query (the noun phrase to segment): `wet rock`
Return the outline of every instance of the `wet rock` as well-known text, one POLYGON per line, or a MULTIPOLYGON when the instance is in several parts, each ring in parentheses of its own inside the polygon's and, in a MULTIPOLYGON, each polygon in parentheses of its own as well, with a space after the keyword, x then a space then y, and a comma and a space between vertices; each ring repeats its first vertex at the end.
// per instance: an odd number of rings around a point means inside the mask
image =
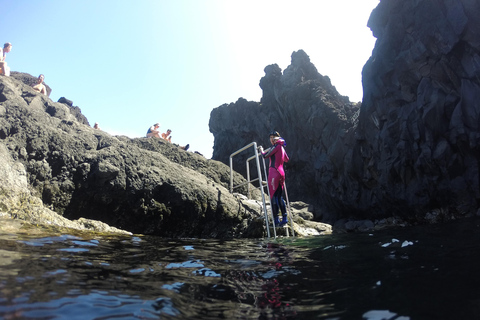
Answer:
POLYGON ((344 225, 346 230, 349 231, 359 231, 361 232, 370 231, 374 229, 374 224, 372 221, 368 220, 354 220, 356 221, 349 220, 351 221, 347 221, 344 225))
POLYGON ((298 216, 305 220, 313 220, 314 218, 313 207, 310 205, 306 203, 301 201, 296 201, 298 202, 294 202, 290 203, 291 208, 293 213, 298 216))

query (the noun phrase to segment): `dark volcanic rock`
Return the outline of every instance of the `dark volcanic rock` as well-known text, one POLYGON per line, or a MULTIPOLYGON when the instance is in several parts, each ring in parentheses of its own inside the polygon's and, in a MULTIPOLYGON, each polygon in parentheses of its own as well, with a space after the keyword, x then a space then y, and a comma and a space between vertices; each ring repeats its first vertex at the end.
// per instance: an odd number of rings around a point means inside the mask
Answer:
MULTIPOLYGON (((135 233, 152 234, 168 237, 212 237, 219 238, 242 237, 262 237, 265 231, 259 205, 239 200, 227 190, 230 179, 229 168, 217 161, 207 160, 199 155, 182 150, 172 144, 151 138, 130 139, 126 137, 115 137, 78 122, 70 107, 65 104, 51 101, 47 96, 36 93, 27 86, 12 77, 0 77, 0 152, 3 159, 0 172, 8 172, 0 178, 4 185, 0 192, 0 213, 7 210, 13 217, 23 217, 33 212, 30 205, 19 214, 14 211, 24 207, 24 198, 38 206, 45 205, 64 217, 71 219, 85 218, 99 220, 112 226, 135 233), (20 185, 26 197, 18 196, 15 185, 20 185)), ((239 184, 245 181, 239 174, 235 174, 235 183, 239 184)))
POLYGON ((66 97, 62 97, 60 98, 59 98, 58 102, 66 105, 69 106, 70 110, 70 113, 74 115, 77 121, 83 124, 90 126, 90 125, 86 117, 82 114, 81 109, 77 106, 73 106, 73 101, 70 100, 65 98, 66 97))
POLYGON ((466 0, 446 1, 382 0, 371 16, 368 24, 378 39, 372 54, 363 71, 364 98, 361 107, 351 103, 335 91, 327 77, 321 76, 302 51, 292 54, 292 64, 283 72, 275 65, 268 66, 260 83, 263 93, 261 103, 240 100, 233 104, 221 106, 211 112, 210 130, 215 136, 213 158, 226 163, 230 153, 252 141, 268 143, 267 133, 275 128, 285 137, 291 161, 287 166, 287 185, 291 198, 314 204, 317 218, 334 218, 349 217, 359 219, 398 216, 411 221, 426 221, 431 212, 441 212, 443 220, 475 213, 479 207, 480 195, 479 181, 480 137, 480 23, 475 14, 480 12, 480 2, 466 0))
POLYGON ((63 97, 62 97, 57 101, 64 104, 65 104, 69 107, 70 113, 74 116, 76 120, 82 124, 84 124, 90 126, 90 125, 87 118, 82 114, 81 109, 77 106, 73 106, 73 102, 63 97))
POLYGON ((73 106, 73 101, 70 100, 65 98, 66 97, 61 97, 57 102, 65 104, 71 107, 73 106))
MULTIPOLYGON (((129 232, 173 237, 229 238, 236 237, 263 237, 267 234, 258 190, 252 190, 252 200, 240 194, 246 192, 245 179, 234 171, 233 180, 236 185, 244 184, 232 195, 228 189, 230 182, 230 168, 219 161, 207 160, 201 155, 189 152, 163 140, 152 138, 131 139, 124 136, 112 136, 102 131, 91 128, 79 110, 71 107, 72 103, 53 102, 46 96, 33 91, 30 87, 12 77, 0 77, 0 219, 6 218, 23 220, 33 224, 53 226, 61 233, 64 227, 99 232, 129 232)), ((308 206, 300 205, 301 210, 293 210, 293 227, 297 235, 317 235, 331 232, 331 226, 308 220, 308 206)))
POLYGON ((476 212, 480 198, 479 178, 480 140, 480 40, 480 22, 474 14, 480 12, 480 3, 476 1, 384 1, 373 11, 368 24, 377 38, 376 46, 363 71, 364 98, 357 133, 363 139, 356 145, 354 161, 361 164, 363 174, 359 176, 364 182, 359 203, 360 207, 373 213, 392 212, 418 214, 437 208, 449 208, 450 214, 459 215, 476 212))
MULTIPOLYGON (((288 191, 291 198, 304 201, 315 205, 314 212, 318 218, 330 219, 335 217, 330 209, 340 210, 344 204, 334 197, 344 180, 342 173, 344 157, 349 151, 347 146, 351 143, 353 135, 346 134, 353 129, 354 115, 359 109, 359 104, 350 103, 348 97, 341 96, 332 85, 329 78, 320 74, 304 51, 293 52, 291 65, 283 73, 276 64, 265 67, 265 76, 260 80, 260 85, 263 90, 263 96, 260 103, 240 99, 234 104, 220 106, 212 111, 209 124, 215 139, 213 158, 228 164, 230 154, 253 141, 268 147, 268 134, 273 130, 278 130, 287 141, 287 150, 291 160, 286 166, 288 191)), ((239 173, 245 166, 245 159, 251 155, 242 154, 235 158, 234 166, 239 173)))

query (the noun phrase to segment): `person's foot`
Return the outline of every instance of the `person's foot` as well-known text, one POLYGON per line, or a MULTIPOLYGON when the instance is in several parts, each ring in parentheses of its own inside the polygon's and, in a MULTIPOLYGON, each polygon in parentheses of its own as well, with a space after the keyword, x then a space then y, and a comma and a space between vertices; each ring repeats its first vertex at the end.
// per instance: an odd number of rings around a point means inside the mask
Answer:
POLYGON ((286 215, 283 215, 282 220, 279 225, 280 226, 284 226, 288 223, 288 219, 286 215))
POLYGON ((276 218, 275 216, 274 222, 275 226, 280 226, 281 223, 278 216, 276 218))

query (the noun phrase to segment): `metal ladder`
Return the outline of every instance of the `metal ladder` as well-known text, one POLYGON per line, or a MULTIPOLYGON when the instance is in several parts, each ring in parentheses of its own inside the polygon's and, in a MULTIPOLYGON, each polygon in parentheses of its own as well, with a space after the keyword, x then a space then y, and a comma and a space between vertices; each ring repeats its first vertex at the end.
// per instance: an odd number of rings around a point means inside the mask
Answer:
MULTIPOLYGON (((267 187, 269 199, 271 199, 270 195, 270 191, 267 184, 267 180, 263 181, 263 176, 260 168, 260 164, 259 157, 261 157, 263 162, 263 167, 266 180, 268 176, 266 170, 265 159, 258 152, 257 145, 256 141, 251 143, 236 151, 230 155, 230 193, 233 193, 234 188, 237 188, 242 186, 247 185, 248 198, 251 198, 250 184, 254 182, 259 181, 259 187, 261 194, 263 206, 263 211, 265 216, 265 220, 268 238, 270 238, 270 233, 268 213, 267 213, 265 196, 264 187, 267 187), (234 186, 233 183, 233 157, 237 155, 250 148, 253 147, 254 151, 254 155, 250 157, 246 160, 247 178, 247 182, 234 186), (256 159, 256 163, 258 178, 250 180, 250 174, 249 161, 256 159)), ((290 226, 292 230, 292 235, 295 236, 295 232, 293 226, 293 222, 291 210, 287 191, 285 182, 284 184, 284 190, 286 198, 287 211, 288 217, 289 215, 290 226)), ((274 219, 272 206, 270 202, 272 223, 275 240, 277 236, 276 232, 276 228, 274 224, 274 219)), ((285 228, 287 237, 289 236, 288 228, 285 228)))

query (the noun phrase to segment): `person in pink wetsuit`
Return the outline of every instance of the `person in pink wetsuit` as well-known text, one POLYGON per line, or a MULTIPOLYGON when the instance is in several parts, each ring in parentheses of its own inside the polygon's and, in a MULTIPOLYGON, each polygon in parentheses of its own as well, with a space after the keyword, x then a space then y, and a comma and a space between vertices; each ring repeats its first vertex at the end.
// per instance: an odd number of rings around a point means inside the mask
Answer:
POLYGON ((269 158, 270 160, 268 178, 268 186, 270 194, 272 211, 273 211, 275 225, 282 226, 288 222, 285 203, 283 199, 283 190, 285 178, 285 172, 283 166, 284 163, 290 161, 285 149, 286 144, 284 139, 280 137, 280 135, 277 131, 273 131, 269 135, 272 147, 264 151, 261 145, 259 148, 264 158, 269 158), (280 222, 278 215, 279 209, 282 213, 282 221, 280 222))

